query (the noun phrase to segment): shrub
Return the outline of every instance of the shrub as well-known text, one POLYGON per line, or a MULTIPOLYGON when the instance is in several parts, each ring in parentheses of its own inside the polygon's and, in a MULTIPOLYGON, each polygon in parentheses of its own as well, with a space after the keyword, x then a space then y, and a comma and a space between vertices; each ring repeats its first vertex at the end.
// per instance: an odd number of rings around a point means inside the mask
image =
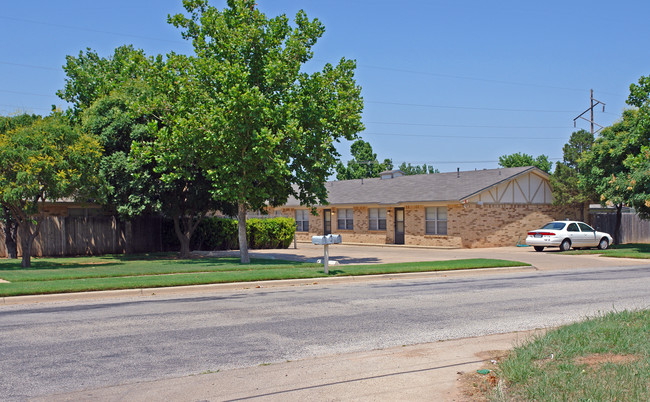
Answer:
MULTIPOLYGON (((247 236, 250 249, 261 249, 288 248, 294 238, 296 226, 294 218, 270 218, 268 219, 248 219, 247 224, 247 236)), ((236 219, 212 217, 203 220, 198 226, 192 237, 190 246, 191 250, 226 250, 239 248, 238 235, 238 225, 236 219)), ((174 230, 172 221, 168 219, 163 222, 163 244, 165 250, 178 250, 180 246, 174 230)))
POLYGON ((221 250, 238 249, 238 228, 237 221, 232 219, 212 217, 213 218, 206 218, 200 223, 192 237, 191 249, 198 250, 221 250))
POLYGON ((269 219, 251 219, 247 221, 247 237, 249 241, 249 247, 252 249, 261 249, 288 248, 292 241, 295 234, 296 225, 294 219, 290 218, 273 218, 269 219))

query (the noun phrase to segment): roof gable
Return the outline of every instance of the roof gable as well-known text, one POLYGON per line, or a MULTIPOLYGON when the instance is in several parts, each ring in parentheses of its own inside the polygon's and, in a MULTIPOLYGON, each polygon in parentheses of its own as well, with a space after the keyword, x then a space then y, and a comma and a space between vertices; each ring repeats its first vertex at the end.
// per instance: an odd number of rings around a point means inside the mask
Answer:
MULTIPOLYGON (((375 178, 326 182, 326 187, 328 191, 328 201, 330 205, 353 204, 385 204, 389 205, 420 202, 457 202, 467 199, 496 186, 522 175, 533 173, 539 176, 544 180, 548 180, 548 174, 535 167, 524 167, 493 169, 403 176, 386 179, 375 178)), ((287 202, 286 206, 299 206, 298 201, 292 197, 287 202)))

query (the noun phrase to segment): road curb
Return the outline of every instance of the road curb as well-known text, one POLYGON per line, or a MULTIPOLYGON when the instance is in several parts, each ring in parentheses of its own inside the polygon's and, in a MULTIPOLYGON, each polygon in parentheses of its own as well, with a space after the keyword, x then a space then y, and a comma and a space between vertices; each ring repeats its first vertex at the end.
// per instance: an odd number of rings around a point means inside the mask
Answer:
POLYGON ((224 283, 184 286, 148 288, 68 293, 62 293, 42 295, 9 296, 1 298, 3 305, 15 305, 54 302, 99 300, 109 298, 132 297, 146 297, 166 295, 174 295, 195 293, 259 289, 299 286, 308 286, 332 284, 338 284, 405 279, 415 279, 484 274, 498 272, 520 272, 538 269, 532 266, 503 267, 439 271, 368 275, 278 280, 224 283))

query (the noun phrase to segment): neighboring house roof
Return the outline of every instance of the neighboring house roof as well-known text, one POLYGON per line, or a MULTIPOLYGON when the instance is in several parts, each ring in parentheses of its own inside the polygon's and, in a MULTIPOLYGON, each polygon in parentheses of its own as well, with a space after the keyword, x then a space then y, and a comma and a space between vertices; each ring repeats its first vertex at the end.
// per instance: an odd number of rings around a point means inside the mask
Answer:
MULTIPOLYGON (((326 187, 328 191, 328 201, 330 205, 349 204, 394 204, 420 202, 429 202, 462 201, 509 180, 532 172, 547 180, 549 175, 537 167, 524 167, 492 169, 402 176, 388 179, 375 178, 326 182, 326 187)), ((299 202, 294 197, 290 198, 285 206, 298 206, 299 202)))

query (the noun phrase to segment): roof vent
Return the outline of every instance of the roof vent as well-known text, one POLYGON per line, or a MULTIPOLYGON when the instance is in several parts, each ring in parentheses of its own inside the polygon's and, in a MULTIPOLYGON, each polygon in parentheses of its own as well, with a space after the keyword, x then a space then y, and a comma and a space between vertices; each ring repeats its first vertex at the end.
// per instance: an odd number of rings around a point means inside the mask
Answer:
POLYGON ((395 178, 397 177, 404 176, 404 172, 400 170, 390 170, 388 171, 384 171, 379 174, 382 180, 395 178))

